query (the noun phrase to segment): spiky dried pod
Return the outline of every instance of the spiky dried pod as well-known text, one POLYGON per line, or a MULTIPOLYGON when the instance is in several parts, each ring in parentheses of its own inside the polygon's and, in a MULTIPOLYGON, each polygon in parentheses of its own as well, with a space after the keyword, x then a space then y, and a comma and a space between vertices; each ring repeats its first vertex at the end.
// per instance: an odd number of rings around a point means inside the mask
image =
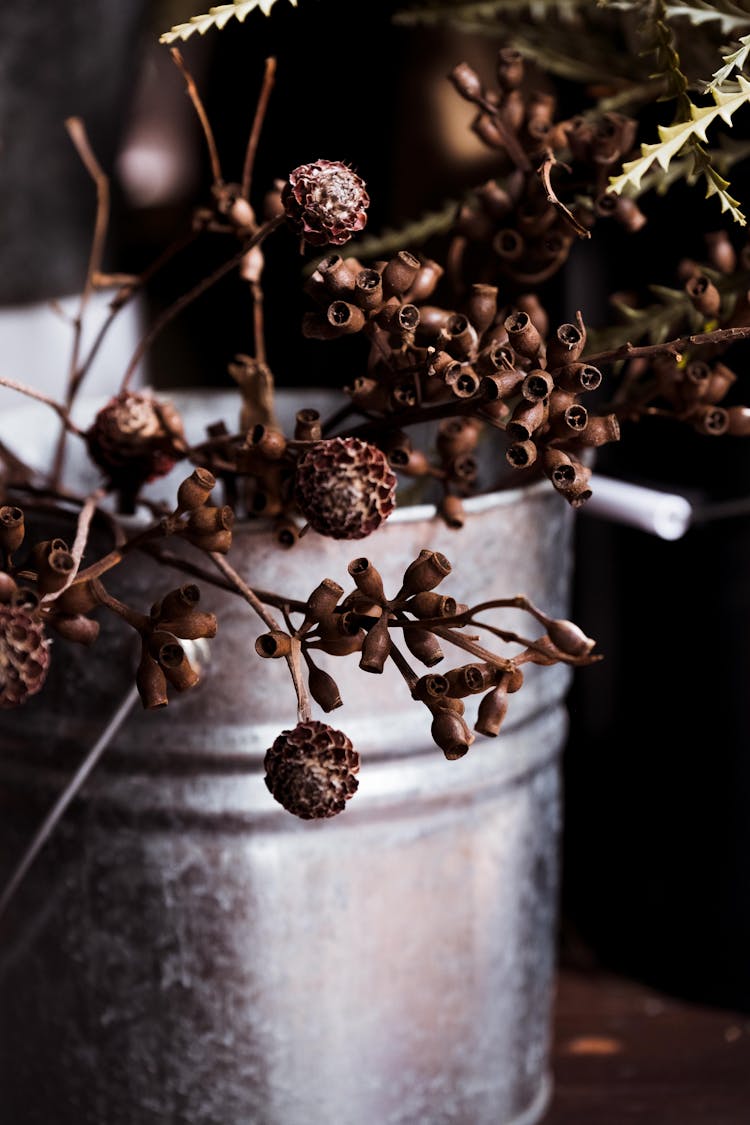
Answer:
POLYGON ((321 534, 337 539, 355 539, 367 537, 384 522, 394 509, 397 481, 385 454, 375 445, 353 437, 343 438, 336 437, 315 442, 300 457, 297 466, 294 485, 295 500, 309 525, 321 534))
POLYGON ((304 241, 313 246, 342 245, 365 227, 370 200, 363 180, 344 163, 320 159, 312 163, 299 166, 290 173, 288 181, 282 190, 281 199, 288 222, 300 234, 304 241))
POLYGON ((89 455, 115 486, 145 482, 164 476, 184 455, 187 447, 181 419, 173 406, 145 392, 124 391, 111 399, 98 413, 85 435, 89 455))
POLYGON ((331 817, 343 811, 347 802, 357 790, 360 759, 349 738, 344 733, 316 720, 300 721, 294 729, 282 731, 265 754, 265 783, 272 796, 289 812, 303 819, 315 819, 331 817))
POLYGON ((27 591, 18 590, 12 595, 9 603, 0 605, 0 708, 9 709, 20 705, 42 688, 47 674, 49 663, 49 642, 46 637, 44 623, 38 608, 38 601, 32 596, 26 597, 27 591))

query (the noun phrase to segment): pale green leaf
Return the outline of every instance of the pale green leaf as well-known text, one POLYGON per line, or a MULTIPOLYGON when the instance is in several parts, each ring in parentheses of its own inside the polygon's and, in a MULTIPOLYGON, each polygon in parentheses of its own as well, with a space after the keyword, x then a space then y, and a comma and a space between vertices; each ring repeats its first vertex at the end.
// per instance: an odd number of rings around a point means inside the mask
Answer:
POLYGON ((740 47, 730 54, 722 56, 725 64, 712 75, 712 81, 706 85, 704 92, 709 92, 727 81, 734 70, 742 71, 750 53, 750 34, 740 38, 740 47))
POLYGON ((725 90, 715 89, 710 92, 715 102, 713 106, 698 107, 690 103, 690 119, 670 126, 658 126, 659 140, 656 144, 641 144, 641 156, 624 164, 621 174, 610 178, 608 190, 620 195, 628 187, 638 191, 643 177, 655 163, 666 173, 672 159, 692 140, 706 141, 706 130, 718 117, 727 125, 732 125, 732 115, 750 100, 750 83, 742 75, 738 75, 737 85, 725 90))
MULTIPOLYGON (((208 13, 194 16, 187 21, 176 25, 160 36, 159 42, 167 44, 179 40, 186 40, 195 33, 203 35, 211 28, 222 29, 230 19, 235 18, 242 23, 252 11, 259 10, 268 17, 276 0, 234 0, 233 3, 220 5, 209 9, 208 13)), ((297 7, 297 0, 288 0, 293 7, 297 7)))

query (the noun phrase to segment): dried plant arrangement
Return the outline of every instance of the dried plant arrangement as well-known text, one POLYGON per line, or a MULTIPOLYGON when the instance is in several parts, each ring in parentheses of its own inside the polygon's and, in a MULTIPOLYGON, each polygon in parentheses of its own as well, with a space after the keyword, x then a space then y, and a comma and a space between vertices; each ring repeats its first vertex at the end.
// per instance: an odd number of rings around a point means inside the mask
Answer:
MULTIPOLYGON (((355 555, 354 542, 377 536, 396 506, 415 495, 435 501, 437 517, 455 531, 459 566, 465 498, 521 482, 545 480, 564 503, 579 510, 591 496, 595 450, 647 415, 692 427, 708 439, 750 434, 750 407, 739 398, 730 349, 750 336, 750 249, 725 228, 710 236, 704 261, 680 262, 678 286, 647 308, 616 298, 613 325, 592 334, 582 308, 570 323, 551 320, 538 291, 606 220, 638 232, 647 221, 639 198, 682 175, 701 178, 732 224, 744 226, 744 214, 719 170, 729 166, 704 145, 718 121, 730 126, 748 100, 744 40, 723 55, 706 87, 709 104, 696 106, 675 45, 676 4, 598 5, 615 12, 640 8, 646 48, 657 57, 659 73, 648 81, 638 60, 635 77, 573 116, 561 116, 548 73, 541 82, 534 50, 510 33, 489 81, 460 58, 446 78, 456 97, 476 109, 471 129, 497 157, 497 176, 474 187, 421 239, 418 225, 398 235, 366 235, 369 187, 356 169, 334 158, 301 164, 267 187, 256 206, 253 170, 265 111, 275 80, 275 59, 268 59, 240 182, 226 182, 201 94, 175 41, 273 6, 256 2, 221 6, 163 36, 200 121, 214 179, 189 232, 139 276, 107 275, 101 269, 108 218, 108 177, 89 145, 84 121, 68 119, 67 129, 96 188, 98 202, 89 268, 74 329, 67 390, 60 401, 10 376, 0 382, 59 415, 62 432, 47 474, 24 463, 22 449, 1 446, 0 707, 35 706, 49 667, 73 643, 96 649, 100 615, 113 613, 139 640, 140 658, 132 673, 143 709, 159 709, 200 682, 200 643, 222 644, 205 586, 231 590, 261 624, 248 617, 248 653, 288 664, 296 717, 267 750, 265 781, 271 797, 303 820, 339 815, 358 788, 359 755, 345 732, 313 717, 313 703, 327 714, 343 705, 335 677, 316 664, 316 653, 356 659, 364 676, 394 665, 446 759, 460 759, 479 736, 496 737, 528 665, 584 667, 602 657, 574 622, 550 616, 518 590, 492 602, 464 605, 450 595, 450 560, 427 545, 403 572, 400 588, 388 590, 368 554, 355 555), (248 288, 254 316, 255 353, 237 356, 229 370, 238 386, 236 419, 212 419, 201 442, 191 444, 169 398, 134 383, 139 367, 163 329, 230 273, 248 288), (342 337, 357 337, 362 355, 332 414, 301 404, 289 433, 277 421, 272 367, 264 345, 263 270, 273 237, 297 239, 308 308, 297 330, 313 349, 333 348, 342 337), (94 288, 111 289, 109 325, 166 261, 197 237, 229 235, 233 246, 222 264, 153 319, 108 401, 82 429, 72 410, 102 338, 83 354, 80 329, 94 288), (325 574, 313 576, 306 600, 256 588, 243 560, 232 555, 233 525, 238 520, 265 520, 280 550, 304 551, 307 533, 352 541, 349 590, 325 574), (108 577, 144 550, 173 572, 148 605, 127 605, 108 589, 108 577), (659 97, 674 100, 675 120, 659 130, 659 143, 640 146, 638 110, 659 97), (74 495, 63 482, 72 442, 90 461, 94 483, 88 495, 74 495), (25 531, 51 509, 73 518, 70 539, 25 531), (179 467, 185 471, 174 496, 156 502, 144 489, 179 467), (90 530, 96 518, 111 528, 115 546, 92 556, 90 530), (503 627, 497 613, 522 609, 530 624, 525 635, 503 627), (475 730, 466 723, 464 700, 481 696, 475 730), (463 650, 465 662, 445 669, 444 644, 463 650)), ((471 6, 455 4, 450 19, 471 19, 471 6)), ((403 20, 432 18, 426 6, 403 13, 403 20)), ((684 5, 697 20, 709 18, 700 5, 684 5)), ((554 5, 577 19, 583 5, 554 5)), ((494 5, 473 5, 483 19, 494 5)))

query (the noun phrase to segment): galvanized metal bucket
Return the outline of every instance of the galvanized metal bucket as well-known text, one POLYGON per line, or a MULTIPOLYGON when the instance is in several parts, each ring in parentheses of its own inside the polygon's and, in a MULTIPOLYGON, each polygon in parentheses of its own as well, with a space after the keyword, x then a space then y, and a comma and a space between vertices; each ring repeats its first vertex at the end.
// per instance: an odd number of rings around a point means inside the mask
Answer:
MULTIPOLYGON (((374 1125, 525 1125, 540 1120, 548 1100, 561 808, 559 759, 566 733, 567 667, 531 668, 498 739, 478 738, 465 758, 447 762, 431 740, 427 710, 413 701, 399 675, 367 676, 352 657, 329 660, 345 705, 323 719, 347 732, 361 754, 360 788, 343 813, 327 822, 300 822, 272 800, 263 782, 263 756, 277 734, 296 723, 294 697, 283 662, 259 661, 252 645, 263 627, 233 595, 204 586, 203 603, 220 617, 203 683, 156 713, 133 713, 33 867, 2 925, 0 946, 0 1083, 3 1125, 374 1125)), ((253 584, 304 599, 324 576, 351 587, 346 566, 366 552, 394 591, 406 566, 425 545, 443 551, 454 567, 440 589, 467 603, 524 592, 553 615, 568 614, 572 513, 546 481, 469 500, 465 528, 448 530, 429 507, 400 508, 372 538, 360 544, 334 542, 310 532, 292 551, 282 552, 260 524, 239 527, 229 559, 253 584)), ((0 713, 0 874, 4 878, 132 679, 135 653, 120 622, 104 619, 95 651, 58 641, 45 690, 16 713, 0 713)), ((142 608, 176 582, 145 556, 128 577, 128 601, 142 608)), ((509 629, 523 624, 512 614, 502 617, 509 629)))

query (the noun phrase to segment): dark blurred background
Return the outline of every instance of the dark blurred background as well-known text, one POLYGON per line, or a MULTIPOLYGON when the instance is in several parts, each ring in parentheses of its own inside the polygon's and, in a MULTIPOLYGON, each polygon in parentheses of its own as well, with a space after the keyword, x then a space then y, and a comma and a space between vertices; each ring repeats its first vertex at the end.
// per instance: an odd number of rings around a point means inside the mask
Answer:
MULTIPOLYGON (((681 539, 672 542, 582 512, 577 516, 572 616, 598 643, 605 660, 577 674, 569 697, 570 734, 564 757, 565 798, 561 957, 599 962, 686 997, 750 1009, 750 504, 750 447, 742 439, 711 439, 661 419, 623 427, 622 442, 599 451, 597 472, 686 495, 696 504, 696 521, 681 539)), ((466 121, 465 107, 446 81, 447 71, 463 60, 490 74, 500 39, 393 25, 394 3, 370 4, 366 16, 348 0, 301 0, 298 10, 279 0, 268 19, 258 13, 224 31, 194 36, 179 46, 201 90, 227 181, 240 179, 245 146, 267 57, 277 57, 277 70, 253 176, 254 205, 260 209, 264 192, 298 164, 321 158, 347 161, 366 180, 372 199, 367 229, 377 232, 439 209, 468 186, 493 174, 494 158, 456 128, 466 121)), ((117 101, 117 125, 91 120, 92 144, 113 175, 113 225, 107 253, 109 269, 138 273, 189 226, 194 207, 207 203, 210 173, 207 153, 180 75, 157 34, 193 13, 193 4, 144 5, 139 32, 131 28, 123 90, 117 101)), ((651 194, 641 202, 649 222, 635 236, 602 221, 590 242, 577 244, 567 267, 539 292, 552 322, 570 320, 580 307, 590 328, 605 325, 610 313, 606 294, 656 283, 676 287, 679 260, 704 258, 704 233, 725 228, 738 250, 746 236, 699 187, 676 184, 664 198, 651 194)), ((164 331, 152 350, 148 376, 157 387, 233 385, 226 365, 254 346, 248 294, 235 277, 227 277, 164 331)), ((322 346, 313 356, 297 331, 306 304, 296 280, 305 263, 296 241, 280 230, 267 245, 265 274, 267 356, 280 386, 341 385, 351 377, 352 350, 322 346)), ((155 276, 144 295, 152 317, 228 256, 228 235, 212 235, 195 242, 155 276)), ((36 300, 76 291, 86 261, 70 257, 70 277, 40 280, 36 300)), ((747 349, 737 348, 730 363, 739 375, 735 401, 748 402, 747 349)), ((748 169, 741 163, 732 172, 733 192, 750 207, 748 169)), ((562 112, 581 98, 580 87, 559 81, 562 112)), ((78 201, 93 207, 92 187, 77 167, 78 201)), ((734 135, 748 137, 747 117, 737 116, 734 135)), ((112 40, 102 21, 100 49, 112 40)), ((123 59, 123 39, 113 53, 123 59)))

